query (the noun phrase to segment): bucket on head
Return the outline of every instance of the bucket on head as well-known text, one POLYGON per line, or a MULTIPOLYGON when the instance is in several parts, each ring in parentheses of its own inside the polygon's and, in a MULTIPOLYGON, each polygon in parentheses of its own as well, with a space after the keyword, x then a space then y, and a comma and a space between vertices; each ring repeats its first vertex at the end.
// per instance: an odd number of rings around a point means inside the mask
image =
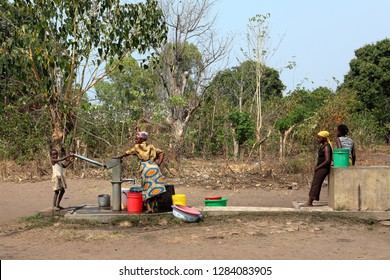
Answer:
POLYGON ((175 205, 179 205, 186 206, 186 198, 185 194, 174 194, 176 195, 172 195, 172 204, 175 205))
POLYGON ((348 167, 349 165, 349 149, 347 148, 334 148, 333 151, 333 161, 334 167, 348 167))
POLYGON ((127 195, 127 211, 130 213, 138 213, 138 214, 142 213, 143 203, 142 192, 128 192, 127 195))
POLYGON ((99 207, 110 207, 110 195, 106 194, 101 194, 99 195, 98 196, 98 203, 99 207))

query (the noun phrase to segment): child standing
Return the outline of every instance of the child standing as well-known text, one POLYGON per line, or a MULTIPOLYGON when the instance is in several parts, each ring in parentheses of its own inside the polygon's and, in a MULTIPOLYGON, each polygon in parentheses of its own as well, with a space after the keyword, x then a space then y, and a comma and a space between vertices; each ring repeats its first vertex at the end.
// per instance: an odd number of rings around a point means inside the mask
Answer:
POLYGON ((52 177, 54 194, 53 201, 53 210, 60 210, 64 208, 60 206, 60 203, 67 187, 64 172, 64 168, 68 167, 74 160, 74 155, 71 154, 62 158, 58 159, 58 152, 55 148, 50 150, 50 155, 52 167, 52 177))

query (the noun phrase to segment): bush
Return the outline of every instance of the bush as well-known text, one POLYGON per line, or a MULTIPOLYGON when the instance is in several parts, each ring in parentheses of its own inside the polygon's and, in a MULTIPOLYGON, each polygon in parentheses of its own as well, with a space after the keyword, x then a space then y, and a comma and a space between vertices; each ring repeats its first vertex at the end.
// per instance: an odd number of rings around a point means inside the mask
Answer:
POLYGON ((314 159, 310 161, 309 156, 305 155, 298 158, 299 157, 293 158, 291 158, 285 161, 282 168, 282 173, 291 174, 296 174, 305 173, 312 169, 313 169, 314 159))

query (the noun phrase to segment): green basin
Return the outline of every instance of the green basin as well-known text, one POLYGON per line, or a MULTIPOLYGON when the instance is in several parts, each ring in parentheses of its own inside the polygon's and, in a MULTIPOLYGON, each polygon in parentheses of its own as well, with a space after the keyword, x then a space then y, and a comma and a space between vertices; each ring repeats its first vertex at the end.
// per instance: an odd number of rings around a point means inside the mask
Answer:
POLYGON ((229 199, 225 198, 220 198, 222 199, 214 200, 204 200, 205 204, 205 206, 226 206, 227 204, 227 200, 229 199))

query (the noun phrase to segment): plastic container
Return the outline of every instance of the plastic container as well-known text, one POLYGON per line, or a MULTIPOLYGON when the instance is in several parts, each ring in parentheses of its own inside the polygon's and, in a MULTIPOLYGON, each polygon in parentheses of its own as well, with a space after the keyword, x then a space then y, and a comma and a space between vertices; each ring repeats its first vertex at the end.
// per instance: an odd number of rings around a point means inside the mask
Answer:
POLYGON ((127 195, 129 192, 129 190, 122 190, 121 197, 121 209, 123 210, 127 209, 127 195))
POLYGON ((185 194, 174 194, 176 195, 172 195, 172 204, 175 205, 179 205, 186 206, 186 198, 185 194))
POLYGON ((157 203, 158 210, 162 212, 171 212, 173 203, 172 196, 175 195, 174 185, 172 184, 165 184, 166 192, 163 193, 159 195, 159 199, 157 203))
POLYGON ((204 200, 205 204, 205 206, 226 206, 227 204, 227 200, 229 199, 225 198, 220 198, 222 199, 216 199, 212 200, 208 199, 204 200))
POLYGON ((131 192, 142 192, 142 187, 140 186, 132 186, 134 187, 130 187, 129 190, 131 192))
POLYGON ((98 203, 99 207, 107 208, 110 207, 110 195, 106 194, 102 194, 98 195, 98 203))
POLYGON ((220 196, 212 196, 210 197, 206 197, 203 199, 208 200, 219 200, 223 198, 220 196))
POLYGON ((129 213, 140 214, 142 213, 143 205, 143 203, 142 192, 130 192, 130 190, 127 194, 127 210, 129 213))
POLYGON ((349 166, 349 149, 347 148, 334 148, 333 153, 333 166, 337 168, 344 168, 349 166))
POLYGON ((174 216, 187 222, 195 222, 201 219, 202 218, 202 214, 198 211, 190 207, 179 205, 173 205, 172 207, 173 211, 172 211, 174 216))

